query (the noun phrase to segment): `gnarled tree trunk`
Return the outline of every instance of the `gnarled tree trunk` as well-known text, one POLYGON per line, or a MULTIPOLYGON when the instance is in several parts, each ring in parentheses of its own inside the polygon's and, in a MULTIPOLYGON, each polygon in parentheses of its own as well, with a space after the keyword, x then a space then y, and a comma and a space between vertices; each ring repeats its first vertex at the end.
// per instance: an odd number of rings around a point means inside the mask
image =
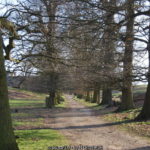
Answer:
POLYGON ((57 87, 57 83, 58 77, 57 73, 53 72, 51 72, 51 74, 50 72, 48 76, 49 76, 48 86, 49 92, 49 97, 47 99, 46 107, 49 108, 50 108, 54 107, 55 103, 56 93, 57 87))
POLYGON ((96 103, 98 98, 98 91, 95 87, 93 94, 93 96, 92 103, 96 103))
POLYGON ((147 48, 148 48, 149 58, 149 66, 148 79, 148 83, 145 99, 144 104, 142 110, 135 120, 140 120, 138 121, 143 120, 149 120, 150 118, 150 25, 149 27, 149 40, 147 48))
POLYGON ((15 140, 14 132, 13 132, 11 116, 9 104, 8 93, 6 77, 6 73, 4 63, 3 49, 2 44, 2 39, 1 30, 0 32, 0 116, 1 114, 0 121, 0 150, 18 150, 17 144, 15 140))
POLYGON ((119 109, 120 110, 126 110, 134 108, 133 98, 132 89, 132 68, 133 54, 133 50, 134 34, 133 30, 134 24, 134 16, 133 18, 134 12, 134 1, 132 0, 128 0, 127 3, 126 7, 127 13, 127 28, 126 32, 125 49, 124 57, 123 78, 122 96, 122 98, 121 105, 119 109))
POLYGON ((100 88, 97 92, 97 104, 100 104, 100 88))
POLYGON ((86 100, 86 101, 90 101, 90 91, 87 91, 86 100))
POLYGON ((101 105, 112 105, 112 90, 109 88, 105 88, 104 90, 103 88, 102 99, 101 105))

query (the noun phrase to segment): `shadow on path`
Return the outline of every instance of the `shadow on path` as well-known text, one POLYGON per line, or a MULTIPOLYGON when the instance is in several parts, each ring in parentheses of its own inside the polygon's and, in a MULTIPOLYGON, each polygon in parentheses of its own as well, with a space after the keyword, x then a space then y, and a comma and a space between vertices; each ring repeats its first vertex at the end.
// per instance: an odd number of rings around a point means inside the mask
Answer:
POLYGON ((133 120, 129 120, 131 121, 127 121, 115 122, 111 123, 97 124, 90 125, 76 126, 69 126, 57 128, 51 128, 45 127, 41 128, 43 127, 39 128, 31 128, 31 130, 36 129, 49 129, 60 130, 75 129, 85 129, 89 128, 90 129, 95 128, 99 128, 112 126, 116 125, 125 124, 133 122, 133 120))
POLYGON ((70 126, 59 128, 51 128, 57 130, 70 129, 79 129, 92 128, 98 128, 112 126, 116 125, 125 124, 133 122, 133 120, 128 120, 130 121, 126 121, 114 122, 110 123, 98 124, 89 125, 79 126, 70 126))
POLYGON ((141 147, 133 149, 129 149, 132 150, 150 150, 150 146, 145 146, 147 147, 141 147))

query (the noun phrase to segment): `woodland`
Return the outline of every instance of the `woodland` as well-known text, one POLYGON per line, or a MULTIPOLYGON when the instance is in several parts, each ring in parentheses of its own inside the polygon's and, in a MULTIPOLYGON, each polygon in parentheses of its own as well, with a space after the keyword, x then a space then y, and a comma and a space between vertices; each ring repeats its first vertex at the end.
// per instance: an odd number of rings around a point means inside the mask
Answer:
POLYGON ((0 1, 0 91, 0 150, 19 150, 18 143, 16 137, 16 133, 14 129, 11 112, 14 111, 17 113, 21 110, 19 105, 16 109, 11 108, 11 97, 10 91, 14 91, 8 85, 8 76, 11 76, 11 80, 20 78, 19 85, 16 89, 18 94, 18 90, 23 89, 28 90, 29 86, 33 91, 45 96, 44 99, 45 103, 43 109, 54 112, 53 110, 67 99, 73 99, 68 95, 73 95, 79 102, 83 100, 82 103, 95 104, 99 107, 104 107, 110 109, 115 107, 114 111, 116 114, 137 108, 134 96, 134 87, 144 85, 145 89, 142 104, 137 114, 132 119, 133 122, 147 122, 147 132, 149 131, 150 111, 150 0, 60 0, 25 0, 3 1, 0 1), (113 96, 119 92, 120 93, 117 100, 113 96), (26 87, 24 84, 26 81, 26 87))

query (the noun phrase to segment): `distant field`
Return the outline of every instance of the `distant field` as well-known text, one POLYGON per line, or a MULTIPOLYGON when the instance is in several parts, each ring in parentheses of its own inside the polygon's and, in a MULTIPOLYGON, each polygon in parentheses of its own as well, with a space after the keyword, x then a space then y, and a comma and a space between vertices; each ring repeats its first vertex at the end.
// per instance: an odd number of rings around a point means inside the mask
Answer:
POLYGON ((146 92, 147 85, 138 85, 133 87, 133 92, 136 93, 141 93, 146 92))
MULTIPOLYGON (((134 99, 144 99, 144 97, 146 90, 147 86, 145 85, 136 85, 138 86, 133 86, 133 91, 134 99)), ((114 99, 118 101, 119 100, 120 100, 121 95, 121 91, 113 91, 113 95, 114 99)))

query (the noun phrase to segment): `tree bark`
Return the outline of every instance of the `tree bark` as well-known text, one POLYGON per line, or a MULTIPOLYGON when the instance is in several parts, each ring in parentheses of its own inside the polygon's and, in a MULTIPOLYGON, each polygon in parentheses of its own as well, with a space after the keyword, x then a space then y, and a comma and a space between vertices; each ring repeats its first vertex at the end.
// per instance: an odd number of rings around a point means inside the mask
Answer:
POLYGON ((56 94, 55 91, 51 91, 50 94, 50 100, 52 107, 55 105, 55 98, 56 94))
POLYGON ((93 96, 94 92, 93 94, 93 91, 90 91, 90 102, 92 102, 93 96))
POLYGON ((87 91, 86 100, 86 101, 90 101, 90 91, 87 91))
MULTIPOLYGON (((142 110, 139 115, 135 118, 135 120, 140 121, 144 120, 145 121, 149 120, 150 118, 150 81, 148 83, 147 90, 144 103, 142 110)), ((150 80, 150 76, 149 75, 149 80, 150 80)))
POLYGON ((4 59, 2 43, 2 35, 0 31, 0 112, 1 116, 0 121, 0 150, 19 150, 16 142, 12 126, 11 114, 10 109, 8 96, 8 92, 6 76, 6 72, 4 64, 4 59))
POLYGON ((94 89, 92 101, 92 103, 96 103, 98 98, 98 90, 96 89, 94 89))
POLYGON ((54 107, 54 106, 56 103, 55 99, 56 101, 55 97, 56 99, 57 86, 58 78, 59 78, 57 73, 53 72, 49 72, 51 73, 48 73, 48 79, 49 77, 47 84, 48 84, 47 87, 49 91, 49 98, 48 97, 47 101, 50 100, 48 101, 50 102, 46 102, 46 106, 47 108, 51 108, 54 107))
POLYGON ((115 41, 116 43, 116 38, 117 34, 116 34, 118 31, 115 24, 114 17, 115 13, 114 9, 116 6, 116 0, 103 0, 102 3, 103 3, 102 5, 105 9, 106 11, 103 16, 104 20, 105 28, 104 26, 103 44, 102 49, 104 60, 104 65, 103 70, 105 78, 104 84, 103 85, 104 87, 103 91, 102 100, 101 104, 112 105, 112 88, 111 90, 113 83, 114 74, 116 67, 115 56, 116 46, 115 41), (111 8, 111 12, 110 10, 111 8))
POLYGON ((123 70, 123 81, 122 94, 122 98, 121 105, 119 109, 120 110, 128 110, 134 108, 133 98, 132 89, 132 69, 133 53, 133 49, 134 35, 133 30, 134 32, 133 26, 134 28, 134 17, 132 17, 134 13, 134 1, 132 0, 128 0, 127 3, 126 7, 127 13, 126 17, 127 21, 127 28, 126 33, 125 48, 123 70))
POLYGON ((148 120, 150 119, 150 25, 149 27, 149 40, 147 48, 148 49, 149 59, 149 65, 148 80, 148 84, 146 93, 143 108, 142 106, 142 110, 135 120, 139 120, 140 121, 145 120, 143 121, 148 120))
POLYGON ((112 103, 112 90, 109 88, 105 88, 107 89, 103 89, 102 98, 101 106, 102 105, 111 105, 112 103))
POLYGON ((56 102, 55 101, 55 94, 56 96, 55 91, 50 91, 49 96, 50 97, 46 97, 46 107, 49 108, 53 108, 56 102))
POLYGON ((100 104, 100 90, 98 90, 97 93, 97 104, 100 104))

